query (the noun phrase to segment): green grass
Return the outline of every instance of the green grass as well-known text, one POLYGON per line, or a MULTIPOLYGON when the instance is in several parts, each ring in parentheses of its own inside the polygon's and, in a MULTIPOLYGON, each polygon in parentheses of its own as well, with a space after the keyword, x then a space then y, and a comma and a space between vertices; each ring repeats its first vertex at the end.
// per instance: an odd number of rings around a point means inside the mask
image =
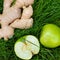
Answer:
MULTIPOLYGON (((34 20, 34 24, 32 28, 25 30, 15 29, 15 34, 13 38, 9 39, 10 40, 6 42, 2 39, 0 39, 0 60, 22 60, 18 58, 15 54, 14 49, 14 45, 17 39, 19 39, 21 36, 28 35, 30 34, 36 36, 39 40, 40 36, 40 33, 42 28, 45 24, 50 23, 55 24, 60 27, 60 0, 35 0, 34 4, 33 5, 34 12, 33 16, 34 20)), ((30 60, 60 60, 60 47, 59 47, 52 49, 45 48, 45 47, 41 45, 40 51, 38 55, 32 56, 34 57, 30 60)), ((2 12, 3 8, 3 2, 4 1, 0 0, 0 14, 2 12)))

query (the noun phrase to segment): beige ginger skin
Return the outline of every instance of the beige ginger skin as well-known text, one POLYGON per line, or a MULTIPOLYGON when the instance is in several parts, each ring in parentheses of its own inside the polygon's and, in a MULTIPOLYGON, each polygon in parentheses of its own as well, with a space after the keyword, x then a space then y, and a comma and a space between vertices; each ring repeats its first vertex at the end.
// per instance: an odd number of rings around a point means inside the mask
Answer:
POLYGON ((31 5, 33 4, 34 0, 16 0, 15 4, 12 6, 11 7, 11 2, 12 4, 13 0, 4 0, 4 3, 3 8, 4 6, 3 12, 4 13, 0 14, 0 22, 1 26, 0 33, 0 39, 3 38, 5 39, 3 40, 7 40, 14 35, 14 29, 17 28, 22 29, 26 29, 32 27, 33 23, 33 18, 30 17, 33 15, 33 9, 31 5), (23 10, 23 12, 21 12, 21 7, 23 10))
POLYGON ((21 18, 22 19, 16 19, 10 26, 14 28, 26 29, 32 27, 33 22, 33 18, 31 18, 32 14, 33 14, 33 10, 32 6, 30 6, 26 8, 26 7, 23 8, 23 12, 21 18))

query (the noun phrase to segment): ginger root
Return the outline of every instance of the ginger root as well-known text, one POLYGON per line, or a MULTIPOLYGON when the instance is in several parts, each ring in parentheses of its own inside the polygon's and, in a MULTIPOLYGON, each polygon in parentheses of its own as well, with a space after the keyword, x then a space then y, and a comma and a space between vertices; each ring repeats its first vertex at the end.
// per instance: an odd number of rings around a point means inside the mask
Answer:
POLYGON ((26 29, 32 27, 33 21, 32 17, 31 19, 30 17, 31 17, 33 13, 33 9, 32 6, 28 6, 30 7, 25 8, 27 7, 22 8, 24 9, 22 14, 21 19, 16 19, 10 26, 14 28, 26 29))
POLYGON ((0 39, 3 38, 5 39, 3 40, 8 40, 8 38, 11 38, 14 34, 14 29, 12 27, 8 26, 5 27, 1 29, 0 30, 0 39))
POLYGON ((4 0, 4 7, 3 12, 4 13, 0 14, 0 22, 1 26, 0 33, 0 39, 3 38, 6 40, 8 40, 8 38, 12 37, 14 34, 14 29, 17 28, 22 29, 26 29, 32 27, 33 23, 33 18, 30 17, 33 15, 33 9, 31 5, 33 4, 34 0, 16 0, 15 4, 12 6, 11 7, 11 2, 12 4, 13 0, 4 0), (23 13, 22 11, 23 9, 23 13))

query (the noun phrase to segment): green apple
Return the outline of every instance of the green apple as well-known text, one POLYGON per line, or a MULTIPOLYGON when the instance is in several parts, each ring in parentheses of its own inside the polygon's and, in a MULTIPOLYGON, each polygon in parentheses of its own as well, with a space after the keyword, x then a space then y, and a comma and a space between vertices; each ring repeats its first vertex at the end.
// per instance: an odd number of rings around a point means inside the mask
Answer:
POLYGON ((53 24, 46 24, 43 28, 41 32, 40 40, 41 44, 45 46, 45 47, 52 48, 58 47, 60 44, 60 28, 57 26, 53 24))
POLYGON ((25 36, 24 36, 17 40, 14 46, 14 49, 15 53, 17 56, 18 57, 22 59, 23 59, 27 60, 32 58, 33 55, 38 54, 40 49, 40 45, 38 40, 35 36, 29 35, 25 36))

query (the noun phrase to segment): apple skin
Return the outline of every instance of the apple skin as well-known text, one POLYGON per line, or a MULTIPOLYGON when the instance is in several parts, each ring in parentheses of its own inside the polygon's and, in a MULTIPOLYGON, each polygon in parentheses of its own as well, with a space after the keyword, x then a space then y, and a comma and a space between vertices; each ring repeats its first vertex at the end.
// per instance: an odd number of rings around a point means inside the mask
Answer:
POLYGON ((40 41, 42 45, 48 48, 54 48, 59 46, 60 44, 60 28, 57 26, 53 24, 46 24, 43 28, 41 32, 40 41))

